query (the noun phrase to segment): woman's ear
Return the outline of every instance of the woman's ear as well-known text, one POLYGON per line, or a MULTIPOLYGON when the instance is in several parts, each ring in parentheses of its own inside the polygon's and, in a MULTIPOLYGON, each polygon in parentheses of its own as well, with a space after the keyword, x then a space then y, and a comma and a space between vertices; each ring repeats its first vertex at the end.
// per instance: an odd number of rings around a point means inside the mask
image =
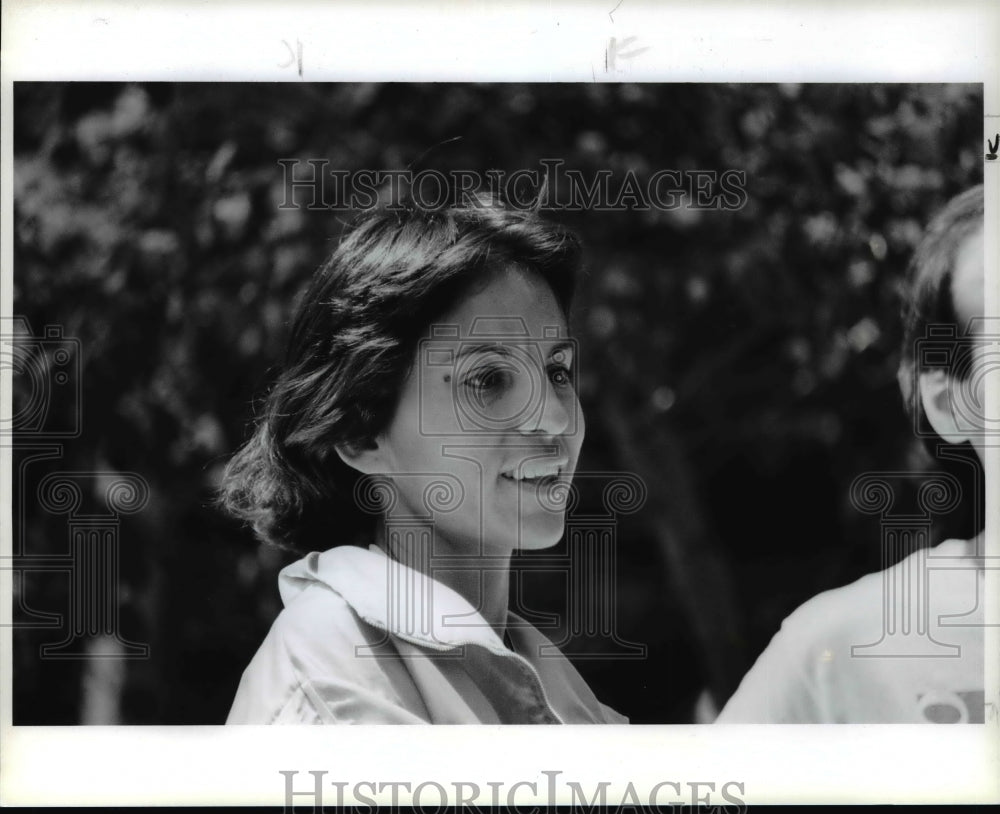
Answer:
POLYGON ((973 440, 974 428, 969 423, 963 399, 969 398, 962 383, 942 369, 922 372, 919 378, 919 390, 924 412, 931 426, 940 438, 951 445, 973 440))
POLYGON ((337 454, 344 463, 362 474, 368 475, 384 473, 385 469, 381 447, 375 439, 367 442, 336 444, 335 449, 337 454))

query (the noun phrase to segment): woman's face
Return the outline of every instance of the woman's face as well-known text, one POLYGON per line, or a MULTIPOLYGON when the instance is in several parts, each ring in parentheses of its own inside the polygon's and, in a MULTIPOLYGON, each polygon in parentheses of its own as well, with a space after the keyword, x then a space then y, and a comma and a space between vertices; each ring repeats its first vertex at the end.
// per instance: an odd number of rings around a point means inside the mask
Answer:
POLYGON ((563 536, 566 489, 575 469, 585 430, 573 379, 574 346, 569 339, 565 317, 549 285, 537 274, 510 267, 489 277, 486 284, 476 287, 435 323, 420 343, 392 422, 377 440, 372 470, 391 476, 397 491, 397 504, 387 513, 390 521, 406 517, 432 517, 435 525, 435 554, 483 554, 552 546, 563 536))

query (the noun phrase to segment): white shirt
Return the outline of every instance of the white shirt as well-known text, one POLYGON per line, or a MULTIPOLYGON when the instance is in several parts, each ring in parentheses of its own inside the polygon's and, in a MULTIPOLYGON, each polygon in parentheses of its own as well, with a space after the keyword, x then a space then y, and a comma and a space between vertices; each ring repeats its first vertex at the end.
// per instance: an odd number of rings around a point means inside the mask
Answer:
POLYGON ((790 615, 719 715, 717 723, 982 723, 984 719, 984 570, 971 541, 950 540, 928 551, 916 552, 886 571, 870 574, 849 585, 817 595, 790 615))

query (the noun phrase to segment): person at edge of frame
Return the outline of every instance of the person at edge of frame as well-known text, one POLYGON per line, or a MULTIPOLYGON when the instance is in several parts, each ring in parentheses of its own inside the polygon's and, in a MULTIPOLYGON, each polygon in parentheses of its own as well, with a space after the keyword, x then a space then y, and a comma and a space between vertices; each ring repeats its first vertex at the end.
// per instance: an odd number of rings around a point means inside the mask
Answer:
MULTIPOLYGON (((715 723, 982 723, 984 719, 984 538, 981 511, 970 539, 949 539, 932 548, 918 548, 892 567, 813 597, 789 616, 719 714, 715 723)), ((965 466, 977 495, 983 495, 985 429, 984 400, 987 342, 984 332, 984 206, 982 185, 955 196, 932 221, 909 265, 903 302, 904 340, 898 378, 904 399, 924 444, 946 472, 965 466)), ((875 482, 869 498, 876 502, 884 496, 875 482)), ((953 479, 937 497, 962 484, 953 479)), ((977 501, 977 496, 957 493, 956 498, 977 501)))
POLYGON ((241 678, 227 724, 521 724, 628 723, 626 718, 600 702, 574 667, 539 630, 509 609, 510 560, 514 551, 552 547, 564 533, 566 500, 583 439, 584 425, 573 377, 575 366, 566 323, 582 253, 576 236, 528 211, 507 207, 494 198, 436 211, 413 207, 364 213, 318 270, 293 319, 287 357, 252 437, 229 464, 221 493, 222 506, 252 526, 263 541, 311 552, 279 573, 279 588, 284 607, 241 678))

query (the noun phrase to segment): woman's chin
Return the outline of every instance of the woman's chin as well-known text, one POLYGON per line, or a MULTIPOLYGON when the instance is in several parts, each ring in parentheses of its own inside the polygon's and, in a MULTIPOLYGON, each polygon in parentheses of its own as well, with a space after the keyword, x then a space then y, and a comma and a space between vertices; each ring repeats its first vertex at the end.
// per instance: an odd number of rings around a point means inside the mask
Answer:
POLYGON ((552 547, 559 543, 565 532, 565 525, 562 518, 558 518, 558 522, 544 524, 534 523, 522 527, 518 548, 522 550, 539 550, 552 547))

